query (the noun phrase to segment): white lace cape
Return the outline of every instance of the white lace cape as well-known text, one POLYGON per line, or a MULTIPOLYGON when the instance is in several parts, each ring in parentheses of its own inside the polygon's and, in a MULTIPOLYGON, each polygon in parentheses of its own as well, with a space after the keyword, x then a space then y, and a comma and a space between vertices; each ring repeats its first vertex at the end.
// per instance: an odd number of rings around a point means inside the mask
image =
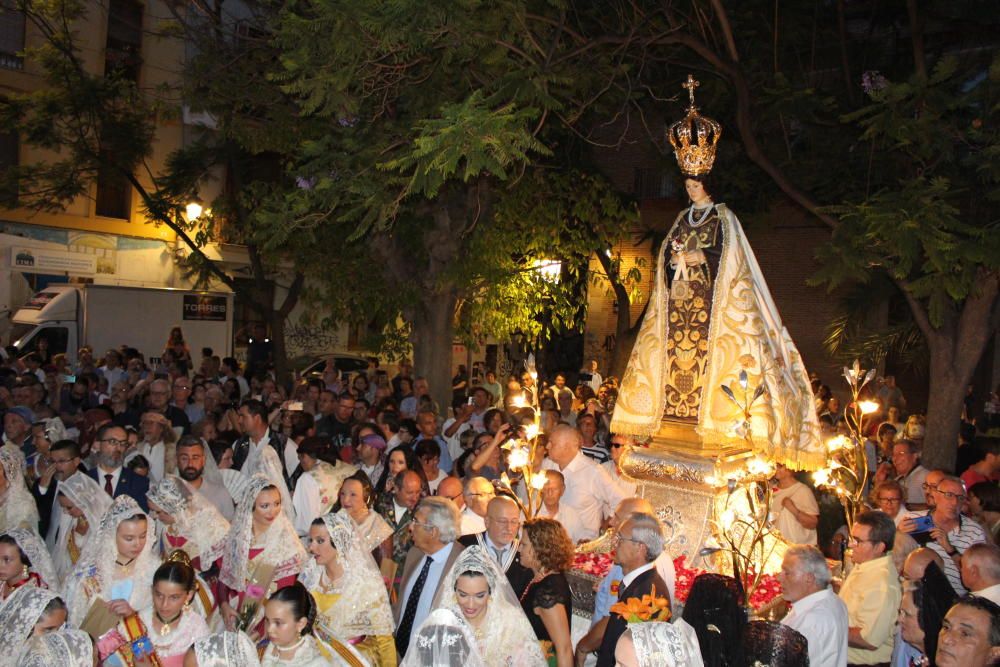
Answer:
POLYGON ((679 618, 672 622, 656 622, 634 623, 628 626, 635 649, 639 667, 704 667, 696 632, 694 628, 679 618))
POLYGON ((166 658, 184 654, 196 641, 208 636, 210 632, 204 619, 197 613, 192 610, 183 612, 179 624, 172 627, 171 631, 166 637, 162 637, 154 630, 153 621, 153 607, 148 607, 139 612, 139 616, 149 632, 149 636, 159 657, 166 658))
POLYGON ((116 581, 116 560, 120 558, 117 550, 116 533, 120 523, 136 515, 146 516, 146 540, 141 553, 135 560, 128 577, 132 582, 132 589, 128 601, 132 608, 138 610, 151 605, 151 594, 152 578, 161 561, 154 551, 155 536, 154 522, 143 512, 134 499, 128 496, 118 496, 103 517, 95 533, 84 548, 77 563, 63 585, 63 595, 69 610, 69 619, 72 624, 80 624, 94 600, 99 597, 105 600, 112 599, 112 588, 116 581))
MULTIPOLYGON (((330 609, 319 612, 317 619, 322 631, 342 641, 363 635, 391 635, 393 631, 393 619, 387 592, 380 572, 366 545, 362 542, 356 525, 344 509, 336 513, 328 513, 322 517, 344 570, 344 574, 334 588, 326 592, 339 594, 339 598, 330 609)), ((300 576, 302 583, 312 592, 323 592, 320 585, 323 569, 311 558, 300 576)))
POLYGON ((33 630, 47 605, 59 595, 55 592, 34 586, 22 586, 13 592, 0 607, 0 654, 5 664, 16 664, 26 649, 33 630))
POLYGON ((17 544, 27 557, 31 564, 29 569, 40 577, 43 587, 54 589, 59 589, 59 583, 52 560, 44 542, 35 531, 24 528, 9 529, 5 534, 14 539, 17 544))
POLYGON ((251 547, 262 547, 263 551, 253 560, 275 567, 272 581, 300 572, 308 556, 289 518, 283 513, 278 515, 257 544, 253 544, 253 511, 256 498, 265 487, 275 485, 269 477, 259 474, 252 477, 238 500, 234 519, 223 544, 220 581, 233 591, 246 591, 249 557, 251 547))
MULTIPOLYGON (((460 615, 447 608, 439 608, 431 612, 412 637, 404 659, 400 663, 400 667, 452 667, 457 664, 466 667, 487 667, 471 627, 460 615)), ((533 637, 533 641, 537 646, 537 641, 533 637)))
POLYGON ((359 530, 365 547, 368 551, 372 551, 393 534, 393 530, 381 515, 369 508, 367 517, 361 522, 357 524, 359 530))
MULTIPOLYGON (((57 485, 57 494, 62 494, 84 513, 84 518, 90 526, 86 535, 74 534, 74 541, 82 551, 98 529, 101 519, 112 504, 112 499, 100 486, 98 482, 79 470, 57 485)), ((53 562, 60 585, 75 566, 68 552, 68 541, 70 532, 74 530, 77 520, 71 517, 64 511, 61 516, 60 530, 57 541, 52 550, 53 562)))
POLYGON ((0 451, 0 466, 3 470, 8 486, 7 490, 0 496, 0 533, 19 527, 37 530, 39 517, 36 504, 26 484, 24 476, 24 460, 20 452, 4 446, 0 451))
MULTIPOLYGON (((173 530, 187 541, 181 548, 193 559, 198 558, 202 570, 207 570, 215 560, 221 556, 225 539, 230 527, 229 523, 212 503, 197 491, 193 491, 177 477, 168 475, 146 494, 150 500, 174 518, 173 530)), ((164 539, 164 551, 169 549, 164 539)))
POLYGON ((194 643, 194 651, 199 667, 260 667, 257 651, 252 641, 242 632, 225 631, 212 634, 198 640, 194 643))
POLYGON ((491 592, 485 618, 482 623, 479 645, 485 664, 489 667, 533 667, 546 665, 545 660, 535 634, 523 610, 506 577, 492 556, 480 545, 473 545, 462 552, 447 575, 441 598, 441 606, 451 610, 462 622, 466 623, 456 596, 455 588, 458 578, 465 572, 481 573, 487 580, 491 592))
POLYGON ((94 647, 92 639, 86 632, 76 629, 64 628, 57 631, 45 633, 30 640, 19 662, 16 667, 92 667, 94 663, 94 647))

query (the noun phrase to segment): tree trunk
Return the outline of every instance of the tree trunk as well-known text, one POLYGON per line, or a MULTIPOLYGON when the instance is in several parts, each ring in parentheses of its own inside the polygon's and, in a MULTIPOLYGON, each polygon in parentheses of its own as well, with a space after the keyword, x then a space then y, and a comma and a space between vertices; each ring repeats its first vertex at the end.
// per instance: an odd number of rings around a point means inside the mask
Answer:
POLYGON ((413 348, 415 375, 427 377, 433 400, 438 403, 442 417, 447 417, 447 409, 451 403, 451 385, 452 349, 455 311, 457 298, 453 291, 442 294, 428 294, 422 303, 415 304, 408 316, 411 326, 410 342, 413 348))
POLYGON ((912 294, 904 281, 897 281, 927 342, 930 355, 929 403, 926 416, 926 426, 922 460, 925 466, 953 471, 965 392, 986 347, 1000 325, 1000 281, 997 274, 981 270, 975 292, 967 297, 958 309, 947 312, 941 325, 933 328, 922 304, 912 294))

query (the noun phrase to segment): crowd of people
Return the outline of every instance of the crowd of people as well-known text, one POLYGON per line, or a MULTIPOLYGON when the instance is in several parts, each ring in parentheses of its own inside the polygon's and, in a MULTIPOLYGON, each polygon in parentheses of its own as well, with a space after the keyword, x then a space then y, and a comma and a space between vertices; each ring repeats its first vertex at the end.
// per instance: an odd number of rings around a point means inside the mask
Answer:
MULTIPOLYGON (((436 404, 427 380, 404 361, 392 377, 376 365, 348 377, 334 367, 285 387, 269 373, 266 356, 257 348, 244 365, 204 350, 196 362, 177 328, 154 365, 127 346, 98 355, 83 347, 74 364, 41 348, 20 359, 11 354, 0 368, 0 399, 4 428, 0 470, 0 657, 14 667, 45 664, 180 667, 215 665, 585 665, 742 665, 759 656, 745 615, 742 591, 731 576, 701 575, 673 621, 629 624, 615 603, 645 598, 679 610, 664 524, 619 464, 630 439, 608 432, 618 381, 601 377, 595 361, 579 372, 556 374, 547 385, 528 372, 499 380, 493 372, 459 370, 452 382, 450 407, 436 404), (599 585, 589 630, 574 642, 569 572, 578 545, 610 541, 616 564, 599 585), (544 437, 534 469, 545 474, 537 516, 525 517, 526 485, 506 463, 505 443, 534 423, 538 413, 544 437)), ((918 435, 899 424, 903 407, 887 405, 885 421, 873 436, 873 510, 822 546, 850 545, 854 566, 837 592, 821 543, 820 503, 795 472, 778 467, 773 521, 791 543, 781 574, 785 599, 794 604, 782 627, 806 638, 810 664, 988 664, 1000 650, 1000 549, 993 545, 1000 519, 996 485, 1000 453, 993 439, 977 438, 962 478, 920 469, 918 435), (900 587, 899 572, 914 584, 900 587)), ((817 404, 831 430, 839 428, 833 405, 817 404)))

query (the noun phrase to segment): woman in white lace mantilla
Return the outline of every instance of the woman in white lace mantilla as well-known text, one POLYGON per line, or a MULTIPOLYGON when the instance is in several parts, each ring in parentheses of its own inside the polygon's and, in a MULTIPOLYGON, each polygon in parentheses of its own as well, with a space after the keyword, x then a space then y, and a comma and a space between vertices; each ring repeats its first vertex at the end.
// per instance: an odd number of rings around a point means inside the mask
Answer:
POLYGON ((678 618, 671 622, 648 622, 631 624, 619 640, 615 653, 615 662, 623 667, 703 667, 703 661, 696 633, 694 629, 682 619, 678 618))
MULTIPOLYGON (((495 561, 481 546, 475 545, 463 551, 448 574, 445 581, 440 606, 453 612, 459 624, 467 626, 474 639, 481 659, 487 667, 530 667, 545 666, 546 662, 534 632, 503 572, 498 567, 495 561)), ((414 652, 411 647, 405 657, 421 655, 419 650, 414 652)))
POLYGON ((56 665, 60 667, 93 667, 95 653, 92 639, 86 632, 77 629, 65 628, 33 637, 29 642, 20 660, 16 663, 16 667, 52 667, 56 665))
POLYGON ((79 560, 83 550, 96 532, 102 518, 112 504, 112 499, 94 479, 81 472, 75 472, 69 478, 59 483, 57 499, 63 509, 55 542, 52 546, 51 553, 59 583, 65 579, 79 560))
POLYGON ((393 638, 393 618, 386 588, 379 570, 366 545, 362 543, 356 525, 345 509, 335 513, 330 513, 314 521, 309 531, 310 541, 309 551, 312 557, 299 579, 312 595, 317 606, 315 633, 324 640, 334 639, 354 645, 375 666, 396 666, 396 656, 393 638))
POLYGON ((150 511, 164 527, 159 546, 164 557, 178 549, 182 550, 188 555, 195 570, 201 572, 208 570, 222 554, 225 538, 230 528, 229 524, 215 506, 199 493, 191 491, 179 478, 168 475, 147 493, 150 511))
POLYGON ((2 448, 0 452, 0 532, 5 532, 14 528, 25 528, 37 530, 39 518, 36 504, 26 484, 24 474, 24 460, 20 453, 10 448, 2 448))
POLYGON ((382 516, 371 508, 376 497, 372 483, 364 473, 360 471, 344 480, 340 487, 338 498, 338 504, 334 506, 333 511, 345 510, 358 526, 363 543, 366 549, 371 552, 377 563, 392 556, 392 529, 382 516))
POLYGON ((20 587, 0 607, 0 656, 3 656, 4 664, 16 664, 27 648, 28 643, 32 638, 55 630, 63 625, 67 618, 66 606, 56 592, 36 587, 20 587))
POLYGON ((439 608, 431 612, 412 638, 404 660, 400 663, 400 667, 452 667, 457 664, 466 667, 487 667, 470 625, 449 608, 439 608))
POLYGON ((185 663, 185 667, 260 667, 257 651, 252 641, 243 632, 227 631, 222 631, 197 640, 189 651, 185 663))
MULTIPOLYGON (((235 629, 242 608, 256 607, 255 617, 261 617, 263 601, 269 593, 293 583, 307 560, 307 555, 291 521, 283 511, 281 494, 278 488, 266 475, 253 475, 238 500, 234 519, 225 538, 219 580, 219 607, 221 617, 228 629, 235 629)), ((256 622, 246 627, 248 632, 261 631, 256 622)))
POLYGON ((118 496, 103 516, 95 533, 88 542, 72 571, 63 584, 64 597, 69 608, 70 623, 79 625, 95 602, 106 604, 110 611, 122 619, 151 604, 151 588, 153 575, 161 561, 153 551, 154 535, 154 524, 130 496, 118 496))
POLYGON ((51 559, 43 541, 34 531, 23 528, 14 528, 0 535, 0 603, 4 600, 16 589, 22 586, 36 586, 41 588, 58 589, 59 585, 51 559))

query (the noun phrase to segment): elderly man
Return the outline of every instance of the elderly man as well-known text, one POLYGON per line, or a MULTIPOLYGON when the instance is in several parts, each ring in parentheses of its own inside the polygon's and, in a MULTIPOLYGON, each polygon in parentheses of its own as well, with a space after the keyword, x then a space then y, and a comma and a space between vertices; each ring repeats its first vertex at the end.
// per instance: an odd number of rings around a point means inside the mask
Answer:
POLYGON ((397 565, 401 565, 411 544, 408 526, 413 518, 413 514, 422 493, 422 479, 415 471, 404 469, 397 474, 393 480, 394 492, 389 496, 381 496, 375 506, 375 511, 382 516, 393 530, 393 559, 397 565))
POLYGON ((612 515, 614 509, 624 498, 620 489, 601 466, 582 453, 583 437, 577 429, 567 425, 558 425, 551 431, 549 438, 548 455, 542 464, 543 469, 559 470, 566 480, 566 491, 561 501, 564 508, 576 515, 581 524, 579 539, 589 540, 598 536, 603 517, 612 515))
POLYGON ((465 507, 461 513, 461 535, 468 535, 482 532, 485 528, 485 519, 490 501, 495 497, 495 488, 490 481, 482 477, 471 477, 466 479, 463 488, 463 496, 465 507))
POLYGON ((1000 607, 987 599, 973 596, 967 596, 954 605, 945 616, 939 636, 935 664, 939 667, 987 667, 1000 661, 1000 607))
POLYGON ((1000 605, 1000 547, 987 543, 981 543, 970 546, 962 556, 961 573, 963 583, 972 595, 989 599, 995 603, 1000 605))
POLYGON ((533 577, 532 571, 521 564, 518 549, 520 541, 518 535, 521 524, 520 508, 515 501, 506 496, 497 496, 490 500, 488 505, 484 531, 469 535, 463 535, 458 541, 466 547, 477 544, 494 556, 500 568, 504 571, 516 595, 520 597, 533 577))
MULTIPOLYGON (((656 570, 655 561, 664 548, 664 528, 655 516, 644 513, 633 513, 617 528, 615 560, 621 565, 624 574, 619 595, 620 600, 638 599, 651 594, 664 597, 669 596, 667 586, 656 570)), ((615 648, 620 637, 627 628, 628 621, 617 612, 611 612, 599 649, 597 667, 615 667, 615 648)))
POLYGON ((566 490, 566 485, 564 475, 556 470, 545 470, 546 481, 540 493, 542 504, 537 515, 554 519, 561 523, 574 543, 582 541, 583 527, 575 513, 561 506, 560 501, 566 490))
POLYGON ((893 478, 900 483, 906 493, 905 500, 907 504, 921 505, 927 502, 923 487, 929 471, 920 464, 920 447, 915 441, 903 439, 893 445, 892 454, 893 478))
POLYGON ((16 406, 8 409, 4 415, 3 424, 3 447, 15 451, 22 457, 29 457, 35 450, 31 434, 34 417, 32 410, 23 406, 16 406))
POLYGON ((847 607, 849 623, 847 664, 856 665, 880 665, 888 662, 892 655, 895 623, 902 595, 897 571, 889 554, 893 546, 896 528, 891 518, 879 511, 867 511, 858 516, 851 530, 852 561, 856 564, 841 587, 839 595, 847 607))
POLYGON ((810 667, 846 667, 848 643, 848 616, 845 604, 830 588, 831 574, 823 554, 813 545, 792 545, 785 553, 778 579, 781 584, 784 599, 793 605, 792 610, 781 622, 799 632, 807 638, 810 667))
POLYGON ((161 414, 167 418, 173 428, 180 428, 183 435, 190 434, 191 422, 184 410, 168 404, 173 393, 170 383, 164 379, 157 379, 149 384, 149 395, 147 401, 147 412, 155 412, 161 414))
POLYGON ((946 476, 937 485, 934 495, 936 503, 934 509, 923 512, 910 512, 900 524, 900 531, 918 535, 928 533, 917 528, 916 519, 929 516, 933 522, 926 546, 939 554, 944 561, 944 572, 952 586, 959 595, 965 594, 966 590, 962 583, 960 569, 962 553, 973 544, 987 542, 985 530, 975 521, 961 516, 961 508, 966 499, 964 484, 956 477, 946 476))
POLYGON ((401 658, 408 648, 412 631, 420 626, 431 610, 439 606, 443 583, 464 546, 456 542, 459 528, 459 513, 454 504, 445 498, 428 497, 420 501, 410 525, 413 546, 407 554, 402 571, 399 597, 393 609, 396 628, 395 636, 397 652, 401 658))

